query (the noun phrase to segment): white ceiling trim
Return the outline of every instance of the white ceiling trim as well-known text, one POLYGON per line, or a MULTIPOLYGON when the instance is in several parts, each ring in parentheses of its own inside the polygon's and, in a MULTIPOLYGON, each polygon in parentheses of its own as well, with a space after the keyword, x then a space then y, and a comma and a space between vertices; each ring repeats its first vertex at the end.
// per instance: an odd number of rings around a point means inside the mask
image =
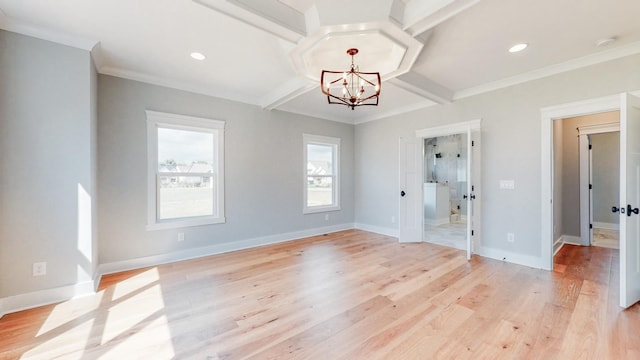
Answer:
POLYGON ((633 55, 640 54, 640 42, 635 42, 630 44, 624 45, 613 49, 571 60, 507 78, 459 91, 454 94, 453 100, 457 100, 476 95, 508 87, 519 84, 570 71, 601 63, 633 55))
POLYGON ((99 73, 146 83, 195 93, 219 98, 224 100, 228 100, 259 106, 258 99, 242 94, 228 92, 216 91, 212 89, 201 86, 198 86, 188 82, 183 82, 154 76, 133 71, 110 67, 103 67, 98 70, 99 73))
POLYGON ((275 19, 267 14, 258 12, 252 8, 240 5, 238 1, 199 0, 198 0, 192 1, 214 11, 218 12, 231 17, 248 25, 278 37, 293 44, 297 44, 306 34, 298 32, 292 24, 286 24, 282 19, 275 19))
POLYGON ((306 116, 313 118, 326 120, 331 121, 348 124, 350 125, 354 125, 354 122, 348 119, 322 114, 315 113, 302 111, 300 110, 281 110, 275 109, 275 110, 284 112, 306 116))
POLYGON ((319 88, 319 83, 311 81, 303 77, 294 77, 269 93, 261 99, 260 103, 263 108, 268 110, 272 110, 309 91, 315 88, 319 88))
POLYGON ((479 2, 481 0, 440 0, 436 2, 432 0, 413 0, 406 5, 404 10, 403 29, 412 35, 416 36, 434 27, 465 10, 479 2))
POLYGON ((9 31, 60 44, 88 51, 90 51, 100 42, 96 40, 84 37, 67 34, 62 32, 58 32, 39 26, 37 26, 20 21, 5 15, 1 10, 0 13, 0 28, 9 31))
POLYGON ((411 71, 388 81, 398 87, 414 94, 425 98, 440 104, 452 102, 453 93, 452 91, 439 84, 416 73, 411 71))
POLYGON ((363 124, 364 123, 382 119, 407 113, 417 110, 433 106, 437 104, 429 100, 425 100, 425 102, 422 102, 399 107, 393 110, 379 113, 375 115, 355 119, 354 124, 355 125, 363 124))

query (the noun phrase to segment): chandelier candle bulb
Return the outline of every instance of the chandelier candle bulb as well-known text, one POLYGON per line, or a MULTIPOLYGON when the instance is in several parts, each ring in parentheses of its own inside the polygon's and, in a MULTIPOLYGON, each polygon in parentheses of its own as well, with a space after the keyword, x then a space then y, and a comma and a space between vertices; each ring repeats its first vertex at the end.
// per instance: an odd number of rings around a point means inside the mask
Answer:
POLYGON ((379 99, 381 78, 379 72, 361 72, 358 66, 354 65, 354 56, 359 53, 357 48, 352 48, 347 50, 347 54, 351 57, 351 66, 349 71, 338 71, 322 70, 321 77, 321 90, 327 97, 328 104, 335 104, 344 105, 354 110, 356 106, 370 105, 371 106, 377 106, 379 99), (342 97, 331 93, 331 87, 335 84, 341 84, 342 92, 342 97))

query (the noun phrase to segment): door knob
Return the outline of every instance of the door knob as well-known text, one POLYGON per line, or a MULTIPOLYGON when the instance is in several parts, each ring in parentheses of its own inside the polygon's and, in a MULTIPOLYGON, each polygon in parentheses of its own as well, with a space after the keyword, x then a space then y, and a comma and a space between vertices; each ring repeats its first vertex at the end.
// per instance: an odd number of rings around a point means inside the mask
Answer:
POLYGON ((463 199, 467 199, 468 197, 465 193, 463 196, 463 199))
POLYGON ((401 191, 400 195, 402 196, 400 197, 404 197, 406 195, 405 191, 401 191))
POLYGON ((639 210, 636 206, 636 208, 632 208, 632 207, 629 203, 627 206, 627 216, 631 216, 632 213, 637 214, 639 214, 639 210))
POLYGON ((475 200, 476 197, 475 194, 471 194, 470 197, 470 199, 475 200))
POLYGON ((614 205, 611 209, 612 212, 615 213, 620 211, 620 208, 619 208, 615 206, 614 205))

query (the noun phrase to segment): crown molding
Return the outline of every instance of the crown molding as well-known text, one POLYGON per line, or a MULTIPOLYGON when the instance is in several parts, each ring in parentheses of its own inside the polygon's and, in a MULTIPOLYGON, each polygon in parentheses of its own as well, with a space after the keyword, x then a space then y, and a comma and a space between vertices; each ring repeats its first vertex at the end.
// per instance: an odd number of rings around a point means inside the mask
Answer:
POLYGON ((17 20, 6 15, 0 10, 0 29, 56 43, 76 48, 83 50, 90 51, 100 42, 96 40, 89 38, 56 31, 17 20))
POLYGON ((192 83, 159 77, 134 71, 126 70, 114 67, 104 66, 97 71, 101 74, 108 75, 127 79, 164 87, 210 96, 218 98, 252 105, 259 106, 259 99, 243 94, 216 91, 206 87, 192 84, 192 83))
POLYGON ((640 42, 634 42, 620 47, 560 63, 503 79, 462 90, 455 93, 453 97, 453 101, 496 90, 558 74, 625 57, 638 54, 640 53, 640 42))

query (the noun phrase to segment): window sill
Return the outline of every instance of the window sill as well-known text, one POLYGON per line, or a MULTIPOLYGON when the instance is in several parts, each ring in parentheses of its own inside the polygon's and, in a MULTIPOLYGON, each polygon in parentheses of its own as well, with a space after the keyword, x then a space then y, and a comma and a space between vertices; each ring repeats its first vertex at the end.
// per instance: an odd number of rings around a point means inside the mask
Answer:
POLYGON ((303 214, 310 214, 326 212, 338 211, 341 210, 341 206, 321 206, 323 207, 317 206, 319 207, 305 208, 303 210, 303 214))
POLYGON ((160 222, 150 224, 146 225, 146 230, 149 231, 170 229, 188 227, 221 224, 226 222, 226 219, 224 217, 220 218, 214 218, 208 217, 206 218, 183 219, 177 220, 171 220, 160 222))

